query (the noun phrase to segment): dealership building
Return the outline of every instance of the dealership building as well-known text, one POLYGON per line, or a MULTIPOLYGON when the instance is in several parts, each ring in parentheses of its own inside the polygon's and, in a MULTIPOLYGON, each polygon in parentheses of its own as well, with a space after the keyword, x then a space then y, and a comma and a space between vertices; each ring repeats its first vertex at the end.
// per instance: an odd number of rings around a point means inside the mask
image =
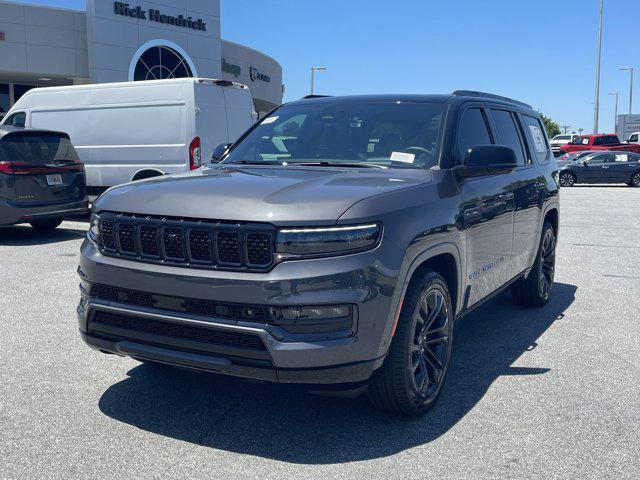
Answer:
POLYGON ((86 0, 86 12, 75 10, 39 6, 0 0, 0 119, 25 92, 34 87, 146 80, 183 77, 201 77, 232 80, 249 86, 254 100, 256 111, 263 114, 281 103, 283 94, 282 69, 276 60, 257 50, 221 39, 220 0, 168 0, 117 2, 109 0, 86 0))

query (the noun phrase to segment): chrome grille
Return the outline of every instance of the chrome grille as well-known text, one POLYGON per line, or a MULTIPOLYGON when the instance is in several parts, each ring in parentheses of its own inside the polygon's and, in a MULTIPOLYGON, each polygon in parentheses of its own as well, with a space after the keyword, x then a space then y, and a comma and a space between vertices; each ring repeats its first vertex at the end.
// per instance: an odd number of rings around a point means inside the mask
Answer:
POLYGON ((123 256, 131 260, 149 263, 160 263, 197 268, 255 270, 267 270, 273 266, 275 227, 261 224, 243 224, 205 220, 165 218, 106 212, 100 212, 100 247, 102 254, 110 256, 123 256))

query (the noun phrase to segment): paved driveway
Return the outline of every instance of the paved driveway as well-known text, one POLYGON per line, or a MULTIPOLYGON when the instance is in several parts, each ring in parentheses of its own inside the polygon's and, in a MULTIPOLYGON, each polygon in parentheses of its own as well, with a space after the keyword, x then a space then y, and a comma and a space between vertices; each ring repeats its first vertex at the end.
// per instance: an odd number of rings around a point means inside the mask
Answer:
POLYGON ((87 223, 67 222, 53 235, 38 235, 26 227, 0 228, 0 478, 258 478, 367 478, 580 478, 639 478, 640 459, 640 190, 623 187, 577 187, 563 190, 557 281, 550 305, 540 310, 516 307, 507 294, 461 321, 456 327, 453 358, 449 378, 437 406, 421 419, 400 419, 371 409, 365 401, 318 397, 292 389, 155 366, 92 351, 79 340, 74 310, 78 295, 77 255, 87 223))

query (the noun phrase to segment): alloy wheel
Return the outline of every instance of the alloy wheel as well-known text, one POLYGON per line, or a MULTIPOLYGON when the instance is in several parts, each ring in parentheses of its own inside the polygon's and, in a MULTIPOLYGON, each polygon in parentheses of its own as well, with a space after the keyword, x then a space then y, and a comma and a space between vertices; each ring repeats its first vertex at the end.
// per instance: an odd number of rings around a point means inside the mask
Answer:
POLYGON ((567 172, 560 174, 560 185, 563 187, 572 187, 575 182, 575 180, 573 174, 567 172))
POLYGON ((548 229, 545 233, 542 244, 540 276, 540 291, 546 299, 549 295, 553 284, 555 269, 555 246, 556 242, 554 233, 552 229, 548 229))
POLYGON ((634 187, 636 187, 640 186, 640 172, 636 172, 633 176, 632 174, 631 183, 634 187))
POLYGON ((410 356, 413 385, 420 396, 427 399, 437 393, 444 379, 449 358, 450 350, 450 331, 451 313, 440 289, 433 287, 424 291, 418 304, 414 316, 415 324, 410 356))

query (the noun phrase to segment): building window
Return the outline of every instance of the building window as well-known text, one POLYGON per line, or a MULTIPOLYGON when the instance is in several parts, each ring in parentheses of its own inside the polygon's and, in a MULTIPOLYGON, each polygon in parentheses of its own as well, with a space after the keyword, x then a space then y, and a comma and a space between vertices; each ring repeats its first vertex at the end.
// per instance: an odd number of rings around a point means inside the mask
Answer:
POLYGON ((7 113, 10 107, 10 101, 9 84, 0 83, 0 120, 7 113))
POLYGON ((191 77, 193 76, 192 72, 187 62, 180 53, 170 47, 164 46, 155 46, 144 51, 137 61, 134 73, 134 80, 136 81, 191 77))
POLYGON ((36 86, 32 85, 13 84, 14 92, 14 103, 18 101, 25 93, 32 89, 36 88, 36 86))

